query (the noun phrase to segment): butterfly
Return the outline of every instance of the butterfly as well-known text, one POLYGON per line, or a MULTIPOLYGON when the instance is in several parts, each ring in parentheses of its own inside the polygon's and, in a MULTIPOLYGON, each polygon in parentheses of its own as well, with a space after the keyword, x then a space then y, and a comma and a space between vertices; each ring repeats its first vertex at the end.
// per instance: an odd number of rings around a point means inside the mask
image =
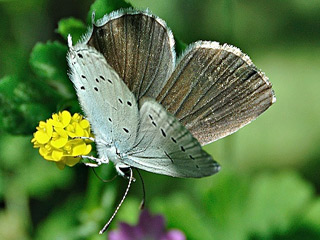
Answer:
POLYGON ((126 176, 124 169, 136 168, 163 175, 187 178, 198 178, 213 175, 219 171, 220 166, 210 155, 203 150, 202 146, 233 133, 256 118, 275 102, 275 96, 268 78, 252 62, 249 57, 233 46, 216 42, 200 41, 191 44, 176 62, 173 34, 164 21, 148 12, 128 9, 114 12, 97 21, 80 42, 73 46, 69 36, 69 50, 67 58, 70 70, 69 76, 73 83, 82 108, 94 132, 99 158, 88 157, 96 162, 95 166, 112 161, 119 175, 126 176))

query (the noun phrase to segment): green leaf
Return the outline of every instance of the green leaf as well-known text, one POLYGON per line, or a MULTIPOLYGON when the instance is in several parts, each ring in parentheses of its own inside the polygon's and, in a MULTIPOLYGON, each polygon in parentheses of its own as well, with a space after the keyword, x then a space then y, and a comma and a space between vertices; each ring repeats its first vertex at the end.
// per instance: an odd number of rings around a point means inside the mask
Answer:
POLYGON ((112 12, 113 11, 118 10, 122 8, 128 8, 132 7, 132 5, 123 0, 96 0, 91 6, 88 15, 88 23, 91 23, 92 21, 92 16, 93 10, 95 13, 95 19, 99 19, 103 17, 104 15, 112 12))
POLYGON ((56 42, 47 42, 46 44, 42 43, 37 43, 33 49, 30 58, 30 63, 32 68, 36 74, 42 77, 49 79, 56 79, 54 80, 66 78, 66 74, 67 70, 66 60, 67 46, 61 44, 61 43, 54 41, 56 42))
POLYGON ((212 181, 212 179, 204 179, 195 186, 200 200, 199 206, 203 206, 203 211, 208 214, 206 222, 208 222, 212 230, 212 237, 208 239, 229 240, 227 239, 240 240, 248 239, 248 230, 246 227, 246 200, 250 186, 250 183, 246 177, 241 176, 241 177, 233 172, 228 172, 225 168, 217 177, 218 177, 217 181, 212 181))
POLYGON ((139 209, 139 207, 141 203, 137 198, 129 197, 127 197, 126 201, 125 199, 125 204, 122 205, 117 215, 117 226, 118 224, 118 227, 120 222, 124 222, 132 225, 136 225, 138 221, 140 212, 139 209))
POLYGON ((175 38, 175 49, 178 56, 180 56, 186 48, 187 46, 187 44, 180 40, 175 37, 174 40, 175 38))
POLYGON ((311 203, 307 210, 305 214, 304 223, 312 227, 313 227, 319 231, 319 235, 320 233, 320 199, 318 196, 318 199, 311 203))
POLYGON ((49 216, 40 223, 36 230, 35 237, 34 235, 33 239, 40 240, 58 239, 63 240, 70 240, 83 239, 78 236, 82 233, 78 230, 79 223, 77 222, 77 218, 80 213, 81 209, 83 205, 83 197, 72 197, 66 202, 61 202, 61 207, 52 210, 49 216))
POLYGON ((0 80, 0 97, 4 98, 8 100, 14 101, 16 100, 14 92, 15 87, 16 87, 19 82, 17 77, 15 76, 9 75, 11 76, 6 76, 1 79, 0 80))
POLYGON ((90 177, 86 200, 83 206, 83 210, 79 216, 80 223, 78 228, 81 229, 81 235, 86 237, 83 239, 92 239, 88 238, 96 234, 102 227, 106 223, 106 219, 111 216, 114 211, 115 207, 115 202, 118 191, 117 185, 113 184, 105 188, 103 182, 98 180, 96 175, 91 172, 90 177))
POLYGON ((60 111, 67 110, 72 113, 82 113, 80 114, 85 115, 82 110, 80 106, 79 101, 75 98, 71 99, 68 99, 64 101, 61 101, 57 106, 57 111, 60 111))
POLYGON ((320 233, 319 226, 316 227, 318 228, 313 228, 309 226, 298 225, 292 227, 289 232, 283 233, 277 233, 272 236, 273 237, 267 238, 252 238, 252 240, 260 239, 263 240, 268 240, 266 239, 275 240, 316 240, 320 239, 320 233))
POLYGON ((241 176, 241 177, 234 173, 229 173, 223 172, 220 176, 218 184, 214 184, 210 189, 210 181, 207 185, 203 183, 196 189, 200 189, 200 193, 203 197, 203 203, 214 222, 212 223, 214 232, 215 239, 247 239, 251 236, 257 236, 263 239, 267 239, 275 233, 284 233, 290 230, 298 218, 303 215, 309 204, 312 198, 313 190, 311 186, 300 177, 297 173, 291 172, 282 172, 277 174, 263 173, 252 178, 241 176))
POLYGON ((22 137, 18 136, 6 135, 0 147, 0 152, 1 166, 9 172, 14 173, 14 177, 16 184, 23 186, 23 191, 34 198, 44 198, 51 192, 57 188, 61 189, 65 189, 73 183, 74 171, 62 171, 57 168, 54 162, 50 162, 42 158, 39 154, 37 149, 32 148, 31 136, 22 137), (24 149, 24 151, 16 151, 18 145, 20 149, 24 149), (33 172, 37 172, 37 174, 29 174, 33 172))
POLYGON ((186 234, 187 238, 192 240, 201 239, 212 239, 213 233, 211 225, 211 221, 205 214, 202 210, 200 206, 193 201, 190 196, 183 193, 178 192, 165 198, 158 198, 154 200, 150 206, 152 206, 152 213, 164 215, 168 223, 168 229, 173 228, 178 229, 182 231, 186 234))
POLYGON ((16 106, 10 102, 5 101, 4 99, 0 97, 0 104, 2 107, 0 111, 0 129, 12 134, 19 134, 28 135, 35 131, 35 126, 38 124, 39 120, 48 118, 51 115, 51 111, 45 105, 33 103, 28 103, 16 106))
POLYGON ((6 180, 4 175, 3 172, 4 171, 0 171, 0 201, 3 201, 3 197, 5 190, 5 181, 6 183, 5 179, 6 180))
POLYGON ((313 190, 311 186, 300 177, 297 173, 291 172, 283 172, 280 174, 265 173, 259 176, 254 180, 249 197, 247 205, 248 207, 248 226, 252 232, 258 235, 266 237, 270 236, 272 232, 280 232, 278 233, 286 232, 306 210, 312 198, 313 190))
POLYGON ((39 120, 49 117, 54 109, 58 99, 54 91, 47 88, 40 82, 36 83, 30 79, 22 79, 16 76, 6 76, 0 80, 0 129, 13 134, 31 134, 34 130, 35 126, 38 124, 39 120), (49 102, 46 100, 48 99, 52 100, 49 102))
POLYGON ((20 104, 28 102, 34 102, 43 103, 44 98, 50 98, 51 101, 46 104, 50 106, 52 102, 56 102, 60 97, 55 90, 46 85, 45 83, 40 80, 33 77, 22 77, 14 75, 9 75, 0 79, 0 97, 4 98, 6 102, 7 101, 16 104, 20 104))
POLYGON ((80 20, 70 17, 72 18, 61 19, 58 24, 58 27, 56 31, 66 40, 69 33, 72 37, 73 44, 75 44, 80 38, 87 30, 87 28, 84 23, 80 20))
POLYGON ((74 90, 70 80, 68 79, 67 74, 67 62, 66 60, 67 46, 55 41, 56 42, 47 42, 46 44, 42 43, 37 43, 33 49, 29 61, 34 73, 46 80, 47 83, 56 89, 63 96, 67 98, 74 96, 74 90))
POLYGON ((311 208, 309 203, 312 203, 313 188, 296 173, 292 172, 283 172, 275 174, 268 173, 263 173, 254 177, 239 176, 237 173, 224 171, 219 174, 219 181, 213 181, 209 178, 203 179, 199 179, 194 186, 194 191, 190 190, 188 195, 184 195, 179 193, 153 201, 153 209, 165 214, 168 219, 170 227, 178 228, 187 234, 188 239, 194 239, 245 240, 255 236, 255 239, 269 239, 277 234, 284 236, 291 233, 297 224, 303 224, 309 228, 313 227, 319 223, 319 204, 313 204, 311 208), (308 212, 307 218, 302 217, 308 212))

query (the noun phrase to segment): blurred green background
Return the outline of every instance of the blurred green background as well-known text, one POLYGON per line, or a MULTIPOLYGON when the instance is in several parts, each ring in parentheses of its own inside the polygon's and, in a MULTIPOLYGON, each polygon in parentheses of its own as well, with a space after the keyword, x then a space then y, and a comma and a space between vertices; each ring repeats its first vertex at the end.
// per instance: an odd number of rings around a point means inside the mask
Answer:
MULTIPOLYGON (((222 166, 221 172, 214 176, 202 179, 177 179, 143 172, 147 195, 146 207, 153 213, 164 215, 170 228, 177 228, 184 232, 188 239, 251 240, 262 239, 320 239, 320 93, 320 0, 251 1, 221 0, 130 0, 133 6, 142 9, 147 8, 166 21, 177 39, 188 44, 197 40, 213 40, 237 46, 250 56, 255 64, 264 71, 272 83, 277 97, 277 103, 255 121, 234 134, 204 147, 222 166)), ((76 111, 78 107, 72 87, 67 79, 65 58, 66 46, 65 34, 69 31, 80 34, 85 28, 89 11, 96 8, 98 17, 104 10, 99 4, 114 1, 99 0, 92 6, 93 0, 0 0, 0 135, 0 240, 15 239, 107 239, 107 235, 99 236, 98 231, 108 219, 125 190, 126 180, 118 178, 111 183, 102 183, 91 171, 81 164, 61 171, 53 164, 42 159, 30 143, 31 138, 38 121, 47 119, 52 113, 65 108, 76 111), (58 28, 59 20, 71 18, 75 19, 61 21, 58 28)), ((134 224, 139 214, 138 207, 142 197, 140 181, 136 181, 130 191, 129 195, 111 228, 116 230, 119 220, 134 224)), ((102 166, 97 173, 104 178, 112 177, 115 173, 111 166, 102 166)))

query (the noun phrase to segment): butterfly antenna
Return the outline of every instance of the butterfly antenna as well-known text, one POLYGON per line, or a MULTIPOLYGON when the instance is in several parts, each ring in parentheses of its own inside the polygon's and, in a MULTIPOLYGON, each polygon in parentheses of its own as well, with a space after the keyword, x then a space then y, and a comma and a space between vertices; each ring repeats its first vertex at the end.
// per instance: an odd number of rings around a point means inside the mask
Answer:
POLYGON ((144 209, 146 198, 145 187, 143 179, 141 174, 140 173, 140 172, 137 168, 136 171, 137 171, 142 184, 143 196, 143 198, 140 204, 140 208, 141 210, 144 209))
POLYGON ((108 228, 110 224, 114 218, 118 211, 125 199, 127 195, 131 185, 133 178, 133 172, 131 168, 129 168, 130 172, 130 176, 127 188, 119 204, 113 214, 109 220, 100 231, 99 234, 103 234, 108 228))
POLYGON ((105 183, 113 181, 118 175, 114 175, 112 178, 107 180, 100 177, 97 173, 95 169, 96 168, 91 168, 94 173, 98 179, 105 183))

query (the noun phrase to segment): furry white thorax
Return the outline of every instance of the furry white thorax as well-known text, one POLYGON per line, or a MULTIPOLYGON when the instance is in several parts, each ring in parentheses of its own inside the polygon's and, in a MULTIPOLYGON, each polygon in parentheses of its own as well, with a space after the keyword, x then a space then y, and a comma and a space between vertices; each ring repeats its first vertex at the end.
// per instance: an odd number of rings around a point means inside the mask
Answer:
POLYGON ((98 152, 98 154, 100 159, 108 159, 108 161, 112 161, 116 167, 127 167, 127 165, 124 165, 123 162, 124 159, 127 158, 126 154, 121 153, 114 144, 108 145, 102 142, 98 141, 97 140, 96 145, 98 152))

